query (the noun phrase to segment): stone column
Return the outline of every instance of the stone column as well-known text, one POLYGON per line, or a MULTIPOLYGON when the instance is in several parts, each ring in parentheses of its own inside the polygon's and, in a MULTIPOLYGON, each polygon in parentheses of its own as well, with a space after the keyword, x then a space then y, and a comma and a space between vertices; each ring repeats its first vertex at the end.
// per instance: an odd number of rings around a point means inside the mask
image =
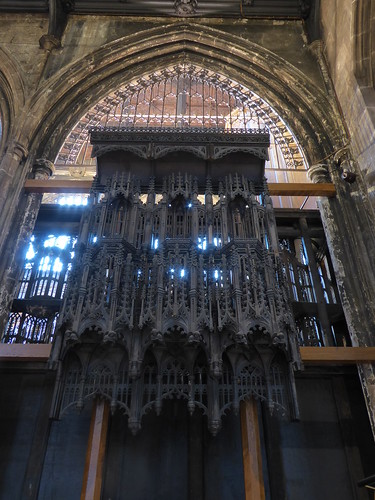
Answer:
MULTIPOLYGON (((375 277, 374 273, 375 265, 373 227, 374 223, 372 211, 367 205, 365 198, 358 195, 361 191, 360 179, 353 184, 342 179, 342 169, 336 161, 328 165, 320 164, 312 166, 308 171, 310 179, 314 182, 328 182, 331 178, 335 185, 337 194, 335 198, 320 198, 319 207, 334 269, 341 301, 353 346, 374 346, 375 316, 375 277)), ((358 369, 372 429, 375 438, 375 368, 373 364, 358 364, 358 369)))
POLYGON ((3 208, 8 196, 8 192, 13 179, 12 173, 18 168, 19 164, 25 160, 27 154, 27 150, 20 142, 14 141, 8 148, 1 163, 0 170, 0 180, 2 188, 0 192, 0 208, 3 208))
MULTIPOLYGON (((5 266, 2 275, 0 293, 0 334, 3 335, 5 326, 8 318, 19 276, 23 268, 25 248, 29 241, 33 231, 41 203, 42 199, 42 194, 33 193, 24 195, 20 200, 18 220, 11 231, 4 257, 5 266)), ((37 159, 34 163, 32 171, 32 177, 36 179, 47 180, 52 174, 54 170, 53 163, 46 159, 37 159)))

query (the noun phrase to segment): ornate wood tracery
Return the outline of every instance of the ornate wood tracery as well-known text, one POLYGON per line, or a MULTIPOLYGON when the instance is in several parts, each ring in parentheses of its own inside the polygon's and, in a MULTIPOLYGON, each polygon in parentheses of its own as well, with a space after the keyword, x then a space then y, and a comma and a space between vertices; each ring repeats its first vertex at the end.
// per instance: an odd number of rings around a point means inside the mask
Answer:
MULTIPOLYGON (((81 223, 77 256, 69 280, 60 317, 53 358, 63 361, 63 376, 59 384, 60 404, 55 409, 63 412, 73 405, 81 407, 86 399, 98 395, 109 400, 113 411, 118 407, 128 416, 128 425, 134 433, 140 429, 142 415, 152 409, 160 413, 164 399, 175 398, 186 400, 190 414, 198 407, 207 415, 210 430, 215 434, 220 427, 221 418, 230 408, 238 412, 240 401, 252 396, 283 413, 295 412, 293 393, 293 367, 298 365, 295 328, 281 261, 272 204, 258 159, 249 153, 249 147, 259 147, 259 137, 251 144, 252 134, 246 135, 247 143, 236 134, 232 140, 241 156, 228 155, 225 165, 212 163, 208 168, 212 174, 193 176, 189 166, 182 174, 171 164, 169 173, 160 176, 161 166, 121 156, 125 164, 120 172, 104 155, 99 164, 99 175, 94 185, 88 210, 81 223), (156 175, 150 178, 148 171, 153 168, 156 175)), ((107 144, 113 132, 100 131, 93 139, 98 152, 103 143, 107 144)), ((152 141, 162 143, 169 132, 152 131, 152 141)), ((197 141, 196 136, 185 134, 181 149, 197 141)), ((189 163, 183 153, 176 160, 181 167, 189 163)), ((211 137, 205 130, 199 139, 210 137, 206 149, 218 135, 211 137)), ((127 144, 132 142, 127 129, 125 139, 127 144)), ((225 133, 225 143, 230 142, 230 134, 225 133)), ((139 140, 139 132, 135 132, 134 143, 139 140)))

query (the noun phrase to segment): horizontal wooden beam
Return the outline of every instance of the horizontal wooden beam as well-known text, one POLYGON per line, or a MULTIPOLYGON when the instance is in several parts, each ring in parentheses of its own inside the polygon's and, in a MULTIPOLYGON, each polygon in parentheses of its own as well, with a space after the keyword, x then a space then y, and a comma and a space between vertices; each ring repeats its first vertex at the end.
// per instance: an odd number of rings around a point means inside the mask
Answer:
MULTIPOLYGON (((303 363, 307 365, 347 364, 366 363, 371 363, 375 362, 375 347, 301 347, 300 352, 303 363)), ((51 344, 0 344, 0 361, 48 361, 51 350, 51 344)))
POLYGON ((269 183, 268 185, 270 194, 274 196, 317 196, 334 197, 336 194, 335 186, 331 183, 316 183, 318 184, 310 183, 269 183))
POLYGON ((302 360, 305 365, 331 365, 338 364, 336 365, 363 363, 371 363, 375 362, 375 347, 301 347, 300 350, 302 360))
POLYGON ((48 361, 51 351, 52 344, 0 344, 0 361, 40 361, 44 362, 48 361))
MULTIPOLYGON (((91 180, 80 181, 76 180, 60 180, 56 179, 50 180, 27 179, 24 187, 26 192, 45 193, 89 193, 92 184, 91 180)), ((333 197, 336 193, 333 183, 321 183, 317 184, 309 183, 269 183, 268 185, 270 194, 277 196, 322 196, 333 197)))
POLYGON ((83 181, 69 180, 61 180, 57 179, 49 180, 27 179, 24 187, 26 192, 43 193, 89 193, 92 185, 92 180, 83 181))

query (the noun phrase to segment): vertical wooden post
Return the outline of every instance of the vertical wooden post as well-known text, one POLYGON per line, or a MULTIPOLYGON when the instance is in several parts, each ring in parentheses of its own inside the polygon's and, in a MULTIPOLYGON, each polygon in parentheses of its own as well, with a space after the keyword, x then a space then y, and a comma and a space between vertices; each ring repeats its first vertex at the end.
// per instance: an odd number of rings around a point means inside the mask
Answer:
POLYGON ((244 476, 245 488, 245 500, 265 500, 265 492, 263 479, 262 462, 260 437, 257 404, 253 398, 248 401, 243 401, 240 408, 241 418, 241 427, 243 455, 244 476))
POLYGON ((81 500, 100 500, 103 475, 103 466, 105 454, 109 414, 109 405, 107 401, 98 399, 96 399, 93 404, 88 445, 86 454, 86 458, 81 496, 81 500))

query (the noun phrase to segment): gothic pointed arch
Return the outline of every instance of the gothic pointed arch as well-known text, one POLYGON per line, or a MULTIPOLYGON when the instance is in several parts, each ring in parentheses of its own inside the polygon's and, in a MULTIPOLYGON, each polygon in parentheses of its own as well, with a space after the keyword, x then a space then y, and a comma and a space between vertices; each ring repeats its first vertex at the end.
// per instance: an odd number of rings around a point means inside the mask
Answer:
POLYGON ((342 144, 343 138, 342 127, 332 98, 327 96, 322 86, 306 77, 303 73, 284 59, 254 43, 216 29, 190 23, 178 23, 167 26, 146 30, 109 43, 49 79, 34 96, 30 108, 43 107, 48 109, 45 118, 36 129, 32 139, 33 147, 39 156, 55 157, 65 137, 81 116, 101 98, 120 85, 149 73, 151 62, 153 71, 170 65, 183 59, 220 73, 253 90, 272 106, 289 127, 303 148, 309 163, 320 159, 342 144), (46 103, 47 95, 50 102, 46 103))

